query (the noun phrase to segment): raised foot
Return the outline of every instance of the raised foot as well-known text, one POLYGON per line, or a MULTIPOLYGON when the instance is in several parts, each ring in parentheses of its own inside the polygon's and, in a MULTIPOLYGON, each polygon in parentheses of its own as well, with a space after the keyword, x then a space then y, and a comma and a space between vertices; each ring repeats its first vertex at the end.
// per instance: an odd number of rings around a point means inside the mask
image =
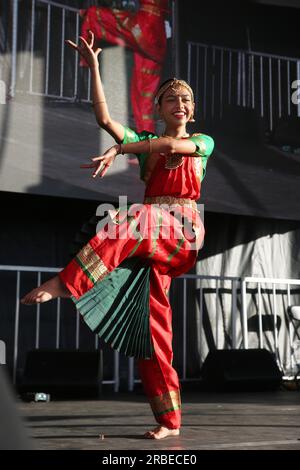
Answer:
POLYGON ((169 429, 163 426, 159 426, 157 427, 151 431, 146 432, 144 435, 145 438, 150 439, 162 439, 168 437, 177 436, 181 433, 179 429, 169 429))
POLYGON ((34 289, 27 294, 21 299, 20 303, 27 305, 31 305, 46 302, 50 300, 58 297, 62 297, 66 298, 71 297, 71 294, 64 284, 62 282, 58 276, 55 277, 44 283, 39 287, 34 289))

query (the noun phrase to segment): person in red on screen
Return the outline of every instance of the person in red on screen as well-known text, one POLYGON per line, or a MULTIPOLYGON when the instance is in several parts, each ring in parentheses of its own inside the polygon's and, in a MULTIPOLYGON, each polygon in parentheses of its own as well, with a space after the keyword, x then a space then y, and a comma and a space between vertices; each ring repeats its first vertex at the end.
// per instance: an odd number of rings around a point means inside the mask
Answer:
POLYGON ((195 106, 193 91, 185 81, 172 78, 164 82, 157 91, 155 101, 158 113, 165 124, 165 130, 161 136, 148 131, 137 132, 113 120, 109 113, 99 73, 98 59, 101 49, 93 50, 94 37, 91 32, 89 42, 82 37, 80 46, 68 40, 69 45, 82 55, 91 69, 94 108, 98 124, 111 135, 117 143, 109 148, 104 154, 93 158, 91 163, 82 165, 85 169, 91 169, 93 177, 103 177, 117 157, 126 153, 135 153, 139 159, 141 179, 145 182, 144 203, 118 208, 112 217, 57 276, 25 295, 21 302, 28 305, 45 302, 58 297, 70 297, 90 328, 115 349, 138 359, 140 376, 158 426, 145 434, 146 438, 157 439, 179 435, 181 423, 181 405, 178 375, 172 365, 172 314, 168 294, 172 278, 187 272, 195 263, 204 235, 204 228, 199 215, 196 202, 200 196, 201 183, 205 174, 207 161, 214 148, 213 138, 204 134, 189 134, 186 129, 187 124, 193 120, 195 106))
MULTIPOLYGON (((135 127, 138 132, 145 129, 154 132, 155 126, 153 102, 155 92, 159 84, 167 46, 165 27, 165 22, 170 12, 168 8, 168 0, 139 0, 139 7, 136 12, 104 7, 92 6, 85 10, 81 10, 82 21, 81 36, 89 41, 89 30, 93 32, 97 41, 104 40, 108 43, 118 45, 129 48, 133 53, 133 69, 131 75, 130 95, 131 105, 135 122, 135 127)), ((81 65, 86 65, 86 61, 81 57, 81 65)))

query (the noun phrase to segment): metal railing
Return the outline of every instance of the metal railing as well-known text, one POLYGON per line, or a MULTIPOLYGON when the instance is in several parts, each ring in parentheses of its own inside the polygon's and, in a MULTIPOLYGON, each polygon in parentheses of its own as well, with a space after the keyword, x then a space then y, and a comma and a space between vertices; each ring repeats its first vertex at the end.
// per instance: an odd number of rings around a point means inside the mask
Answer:
MULTIPOLYGON (((300 83, 300 58, 289 57, 250 51, 228 48, 200 43, 188 42, 188 80, 195 91, 196 102, 200 104, 198 112, 202 119, 221 119, 225 105, 234 105, 257 110, 261 117, 265 119, 269 130, 273 130, 275 119, 292 116, 300 116, 300 99, 296 105, 292 103, 293 83, 300 83)), ((21 18, 25 33, 24 43, 27 54, 28 72, 20 71, 22 67, 18 55, 19 35, 23 34, 18 27, 20 23, 20 8, 18 0, 13 0, 10 95, 14 96, 18 92, 67 101, 91 102, 91 77, 89 68, 80 67, 78 54, 66 47, 64 42, 66 38, 78 38, 80 29, 80 10, 49 0, 29 0, 25 18, 21 18)))
POLYGON ((0 365, 2 364, 6 364, 6 346, 4 341, 0 340, 0 365))
MULTIPOLYGON (((288 306, 299 303, 300 295, 300 280, 245 277, 213 276, 186 274, 173 281, 176 285, 175 293, 181 293, 181 301, 177 307, 171 295, 170 299, 173 309, 179 309, 182 314, 181 320, 182 324, 177 328, 182 334, 178 341, 179 345, 180 357, 174 358, 181 364, 179 374, 181 381, 199 380, 188 376, 187 369, 188 359, 187 346, 189 339, 187 327, 191 311, 188 307, 188 297, 193 299, 192 313, 197 313, 198 337, 201 338, 203 334, 203 320, 204 304, 210 305, 213 310, 214 324, 213 333, 216 349, 229 348, 220 332, 223 330, 220 299, 226 295, 230 298, 227 315, 230 319, 230 325, 231 349, 249 349, 249 319, 256 315, 257 325, 257 347, 261 348, 266 347, 273 353, 280 368, 286 377, 292 376, 291 370, 295 367, 291 321, 287 316, 288 306), (262 300, 267 294, 271 305, 269 311, 268 320, 272 319, 271 334, 273 338, 273 342, 266 345, 264 339, 265 329, 263 323, 262 300), (278 339, 278 329, 277 318, 280 313, 285 321, 282 325, 281 332, 281 343, 278 339), (278 294, 286 298, 285 306, 282 313, 278 307, 278 294), (288 343, 287 360, 284 349, 288 343), (192 294, 188 296, 188 288, 192 294)), ((38 286, 41 282, 42 273, 58 273, 60 268, 12 266, 0 266, 0 271, 10 271, 16 274, 14 320, 13 343, 13 364, 7 364, 12 367, 14 384, 16 380, 16 374, 19 356, 20 320, 20 299, 21 277, 28 273, 35 273, 38 286)), ((120 362, 119 353, 112 351, 113 357, 112 378, 103 381, 104 384, 112 384, 116 393, 119 389, 120 383, 120 362)), ((56 302, 55 335, 53 344, 56 350, 61 347, 61 324, 62 320, 61 301, 57 298, 56 302)), ((39 303, 36 307, 34 348, 42 347, 40 336, 42 325, 40 314, 42 307, 39 303)), ((128 358, 128 390, 132 390, 139 379, 135 377, 134 358, 128 358)), ((76 312, 76 325, 74 341, 76 350, 80 348, 80 314, 76 312)), ((94 343, 95 350, 99 347, 98 336, 91 333, 91 339, 94 343)), ((203 364, 200 356, 199 361, 199 368, 203 364)), ((5 340, 0 330, 1 341, 5 340)))
POLYGON ((288 57, 265 53, 228 48, 200 43, 188 42, 188 67, 187 74, 189 82, 196 93, 196 102, 200 104, 199 111, 202 119, 221 119, 225 105, 234 105, 254 109, 266 120, 269 130, 273 129, 275 120, 279 118, 286 118, 290 116, 300 116, 300 102, 292 104, 293 83, 300 79, 300 58, 288 57))
POLYGON ((26 36, 23 40, 27 54, 28 72, 20 71, 22 67, 19 63, 17 46, 20 41, 20 31, 18 27, 20 20, 18 0, 13 0, 13 7, 11 66, 10 96, 14 96, 16 92, 26 93, 39 96, 67 101, 91 102, 91 77, 90 70, 85 67, 79 68, 79 55, 65 45, 65 39, 70 38, 77 39, 80 31, 80 10, 48 0, 29 0, 26 12, 31 17, 22 18, 22 23, 29 26, 25 30, 26 36), (43 30, 43 35, 37 34, 43 30))
MULTIPOLYGON (((197 274, 185 274, 172 281, 175 287, 173 291, 178 292, 177 285, 182 293, 182 304, 176 305, 182 314, 182 323, 178 326, 178 330, 183 332, 179 341, 182 358, 175 357, 181 364, 179 375, 181 381, 186 382, 199 380, 199 377, 194 378, 188 377, 187 368, 188 361, 187 346, 189 340, 187 327, 189 314, 188 309, 188 293, 189 281, 193 281, 194 298, 195 302, 193 308, 198 316, 198 324, 199 326, 198 337, 202 337, 203 323, 203 315, 205 295, 216 295, 215 304, 215 315, 216 319, 215 330, 215 343, 217 348, 222 349, 221 339, 219 335, 220 319, 220 306, 218 301, 221 282, 230 282, 231 286, 230 290, 231 294, 231 329, 233 336, 233 348, 237 348, 238 343, 237 336, 237 328, 236 323, 238 320, 238 314, 237 301, 238 291, 241 280, 239 277, 225 276, 195 275, 197 274), (198 287, 195 286, 195 282, 199 283, 198 287), (209 293, 205 294, 208 289, 209 293), (206 286, 203 285, 206 281, 206 286), (199 294, 196 293, 199 289, 199 294), (216 284, 211 286, 209 284, 216 284)), ((129 372, 128 388, 130 391, 134 389, 134 384, 141 381, 134 376, 133 358, 129 358, 131 365, 129 372)), ((176 308, 174 299, 174 295, 170 295, 170 302, 174 310, 176 308)), ((199 357, 199 369, 202 365, 201 354, 199 357)))
MULTIPOLYGON (((13 383, 16 384, 16 377, 19 355, 20 320, 20 300, 21 278, 21 273, 36 273, 37 285, 38 287, 41 283, 41 279, 42 273, 50 273, 57 274, 62 268, 39 267, 27 266, 0 266, 0 271, 13 271, 16 275, 15 303, 14 320, 13 345, 13 362, 11 365, 8 361, 8 366, 12 368, 13 383)), ((113 384, 115 392, 119 390, 119 379, 120 375, 119 370, 119 354, 114 351, 113 363, 112 378, 108 380, 103 380, 102 384, 113 384)), ((55 340, 53 342, 53 347, 58 350, 61 346, 61 301, 59 297, 56 301, 56 330, 55 340)), ((40 341, 41 323, 40 313, 41 311, 41 304, 36 304, 35 337, 33 348, 38 349, 43 346, 40 341)), ((76 350, 80 350, 80 314, 74 308, 74 313, 76 312, 76 324, 74 341, 76 350)), ((96 350, 99 348, 99 339, 97 335, 92 335, 92 339, 94 336, 94 346, 96 350)), ((9 341, 5 341, 5 337, 1 337, 2 341, 9 345, 9 341)))
MULTIPOLYGON (((263 332, 262 293, 262 289, 272 297, 271 311, 273 327, 273 351, 280 368, 286 376, 292 375, 296 365, 295 352, 293 345, 293 340, 292 323, 291 318, 288 312, 291 305, 295 304, 292 300, 291 286, 296 286, 300 288, 300 280, 292 279, 280 279, 266 278, 246 277, 241 280, 242 300, 243 336, 244 348, 248 350, 248 339, 249 335, 248 326, 248 315, 247 288, 250 294, 254 294, 257 298, 258 331, 259 337, 259 347, 264 349, 265 345, 263 332), (288 344, 287 353, 288 351, 286 363, 283 362, 283 355, 282 348, 279 342, 279 328, 277 322, 279 318, 285 321, 288 326, 284 331, 285 339, 288 344), (279 311, 277 291, 281 291, 282 295, 286 297, 286 304, 283 309, 283 314, 282 319, 279 315, 279 311), (251 285, 256 287, 250 289, 251 285)), ((295 289, 294 295, 296 296, 296 304, 300 303, 299 289, 295 289)), ((296 370, 300 367, 298 363, 296 370)))
MULTIPOLYGON (((173 283, 181 283, 178 288, 182 290, 182 323, 178 328, 183 332, 180 343, 182 356, 179 361, 182 365, 180 376, 180 381, 190 381, 199 380, 199 377, 193 378, 187 378, 187 345, 189 341, 187 324, 188 320, 187 299, 187 292, 188 280, 193 281, 193 286, 199 293, 194 292, 196 314, 198 315, 198 323, 199 327, 198 338, 203 337, 203 319, 204 303, 208 303, 213 310, 212 316, 215 320, 212 331, 216 349, 235 349, 266 348, 272 353, 282 374, 284 379, 294 378, 296 372, 299 368, 300 364, 296 365, 293 343, 293 334, 291 320, 287 313, 290 305, 300 304, 300 280, 267 278, 220 276, 186 274, 174 280, 173 283), (221 297, 229 296, 228 311, 224 313, 230 320, 228 336, 232 339, 229 347, 225 339, 221 334, 224 326, 221 316, 221 297), (249 337, 251 333, 248 324, 250 320, 256 320, 255 339, 250 346, 249 337), (267 315, 262 313, 262 305, 263 295, 267 296, 272 305, 264 308, 267 315), (277 293, 286 298, 286 304, 283 309, 278 308, 278 300, 277 293), (263 318, 268 320, 267 328, 272 337, 273 341, 265 341, 266 328, 263 324, 263 318), (277 320, 280 313, 285 323, 281 321, 281 343, 278 339, 279 330, 277 320), (298 287, 291 292, 291 286, 298 287), (195 288, 195 282, 200 284, 195 288)), ((141 381, 134 376, 134 369, 132 364, 129 376, 129 390, 133 390, 134 384, 141 381)), ((199 354, 199 368, 201 368, 203 360, 199 354)), ((174 308, 174 303, 171 297, 171 303, 174 308)))

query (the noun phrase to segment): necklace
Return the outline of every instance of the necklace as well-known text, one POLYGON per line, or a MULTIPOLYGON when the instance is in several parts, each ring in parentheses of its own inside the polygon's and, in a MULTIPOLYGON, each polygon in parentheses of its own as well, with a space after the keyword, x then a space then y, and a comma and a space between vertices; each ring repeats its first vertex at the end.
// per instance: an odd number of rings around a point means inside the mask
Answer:
MULTIPOLYGON (((172 155, 166 155, 165 158, 166 156, 165 168, 171 170, 179 168, 181 166, 182 166, 184 160, 182 154, 174 154, 172 155)), ((162 134, 162 137, 170 137, 179 140, 184 137, 189 137, 189 135, 184 136, 176 138, 174 137, 169 136, 165 134, 162 134)))
POLYGON ((188 134, 178 137, 176 137, 170 136, 166 134, 162 134, 161 137, 167 137, 172 138, 178 140, 182 139, 180 138, 186 138, 191 136, 188 134))
POLYGON ((180 154, 176 154, 172 155, 167 155, 166 157, 165 168, 171 170, 176 169, 182 165, 183 163, 183 156, 180 154))

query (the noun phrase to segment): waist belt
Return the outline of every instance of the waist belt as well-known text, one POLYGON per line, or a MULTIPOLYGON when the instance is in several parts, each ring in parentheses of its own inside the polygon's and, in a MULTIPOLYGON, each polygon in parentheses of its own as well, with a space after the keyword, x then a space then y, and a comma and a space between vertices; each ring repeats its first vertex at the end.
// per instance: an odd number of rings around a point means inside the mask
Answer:
POLYGON ((197 205, 196 201, 188 198, 180 198, 172 196, 150 196, 144 198, 144 204, 164 204, 172 206, 182 206, 189 207, 195 210, 197 210, 197 205))

